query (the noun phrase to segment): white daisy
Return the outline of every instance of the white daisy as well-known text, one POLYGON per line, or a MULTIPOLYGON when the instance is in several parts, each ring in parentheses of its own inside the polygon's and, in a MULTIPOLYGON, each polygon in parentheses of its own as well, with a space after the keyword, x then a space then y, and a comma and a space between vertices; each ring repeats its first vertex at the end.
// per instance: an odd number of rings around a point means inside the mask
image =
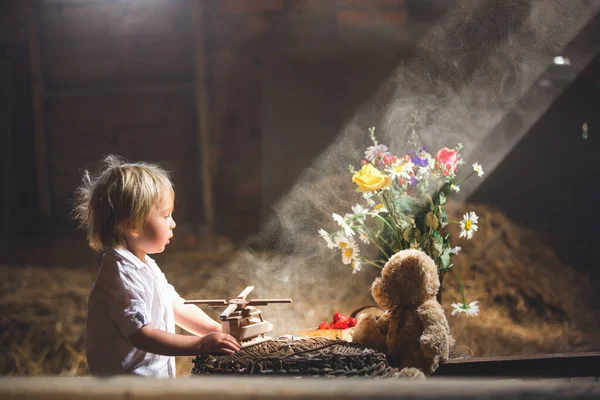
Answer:
POLYGON ((369 211, 366 208, 359 204, 355 204, 355 205, 351 207, 352 210, 354 214, 363 214, 369 211))
POLYGON ((465 313, 468 316, 477 316, 479 312, 479 310, 478 301, 473 301, 468 305, 461 303, 454 303, 452 304, 453 310, 451 313, 452 316, 454 316, 461 313, 465 313))
POLYGON ((455 246, 457 247, 452 248, 449 250, 449 254, 454 255, 459 253, 462 249, 460 246, 455 246))
POLYGON ((478 177, 482 177, 484 174, 484 172, 481 165, 477 163, 473 163, 472 166, 474 171, 477 172, 478 176, 478 177))
POLYGON ((357 274, 356 273, 361 271, 361 261, 358 259, 354 259, 351 264, 353 269, 353 274, 357 274))
POLYGON ((460 187, 457 185, 451 184, 450 189, 453 190, 453 191, 458 193, 460 191, 460 187))
POLYGON ((372 198, 374 194, 372 193, 374 192, 365 192, 364 194, 363 192, 363 197, 366 201, 368 206, 370 207, 374 207, 376 204, 374 200, 372 198))
POLYGON ((351 215, 356 218, 357 222, 364 224, 366 216, 365 214, 368 213, 369 210, 359 204, 354 204, 356 205, 352 206, 352 210, 354 214, 355 215, 351 215))
POLYGON ((353 241, 353 239, 345 237, 345 236, 341 234, 338 234, 334 236, 333 241, 336 247, 337 247, 343 250, 353 241))
POLYGON ((319 235, 325 240, 329 249, 334 249, 335 245, 327 231, 323 230, 325 229, 322 229, 318 230, 319 235))
POLYGON ((344 264, 351 264, 358 256, 360 252, 358 247, 355 242, 351 241, 353 242, 348 242, 346 246, 342 251, 342 260, 344 264))
POLYGON ((461 231, 459 237, 465 237, 470 240, 473 236, 473 233, 477 231, 478 227, 477 225, 478 221, 478 217, 475 212, 470 211, 472 212, 468 212, 464 215, 463 219, 460 223, 461 231))
POLYGON ((374 212, 378 214, 380 213, 387 212, 388 212, 387 208, 381 203, 379 203, 374 206, 374 212))
POLYGON ((368 237, 365 232, 361 229, 358 229, 359 235, 359 240, 364 243, 366 244, 370 244, 370 241, 368 237))
POLYGON ((393 179, 397 179, 401 177, 407 180, 410 179, 410 175, 413 171, 414 164, 410 160, 406 161, 400 159, 392 166, 391 171, 393 175, 393 179))
POLYGON ((343 228, 346 236, 353 236, 354 232, 351 227, 347 224, 343 217, 338 214, 332 212, 332 216, 335 221, 343 228))

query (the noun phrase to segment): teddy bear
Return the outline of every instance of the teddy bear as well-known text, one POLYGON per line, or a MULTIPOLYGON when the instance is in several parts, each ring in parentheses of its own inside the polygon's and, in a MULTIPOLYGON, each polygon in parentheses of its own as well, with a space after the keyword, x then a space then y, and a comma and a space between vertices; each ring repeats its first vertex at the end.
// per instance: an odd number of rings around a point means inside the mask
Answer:
POLYGON ((440 364, 448 359, 450 349, 454 344, 454 340, 450 335, 448 323, 442 307, 435 297, 440 287, 437 268, 434 261, 421 250, 409 249, 400 251, 391 257, 382 269, 381 274, 372 284, 371 292, 374 299, 386 312, 377 319, 366 312, 358 316, 352 340, 360 344, 380 351, 386 354, 390 365, 409 371, 420 370, 426 376, 432 374, 440 364))

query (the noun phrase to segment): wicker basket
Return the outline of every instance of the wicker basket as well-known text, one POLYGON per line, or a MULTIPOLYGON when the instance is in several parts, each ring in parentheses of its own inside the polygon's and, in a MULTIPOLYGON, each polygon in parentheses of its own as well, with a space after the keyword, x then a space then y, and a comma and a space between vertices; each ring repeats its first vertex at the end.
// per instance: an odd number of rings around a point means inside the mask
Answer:
POLYGON ((266 376, 290 376, 367 377, 396 378, 398 373, 397 369, 390 367, 384 354, 355 343, 319 337, 308 337, 299 339, 289 338, 281 338, 275 339, 244 348, 231 355, 217 355, 199 356, 194 359, 194 367, 191 375, 214 374, 255 375, 266 376))

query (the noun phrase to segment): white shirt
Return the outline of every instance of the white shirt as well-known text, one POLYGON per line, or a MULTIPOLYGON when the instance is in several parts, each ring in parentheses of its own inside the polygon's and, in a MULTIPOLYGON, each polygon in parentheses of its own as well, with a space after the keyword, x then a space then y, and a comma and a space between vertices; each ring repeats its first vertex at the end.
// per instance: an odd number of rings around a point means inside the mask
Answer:
POLYGON ((127 249, 106 248, 102 257, 101 266, 89 296, 85 343, 88 365, 93 375, 133 374, 152 377, 176 377, 175 358, 149 353, 136 348, 127 340, 130 336, 145 325, 152 324, 153 328, 175 333, 173 303, 179 296, 155 262, 147 255, 145 264, 127 249))

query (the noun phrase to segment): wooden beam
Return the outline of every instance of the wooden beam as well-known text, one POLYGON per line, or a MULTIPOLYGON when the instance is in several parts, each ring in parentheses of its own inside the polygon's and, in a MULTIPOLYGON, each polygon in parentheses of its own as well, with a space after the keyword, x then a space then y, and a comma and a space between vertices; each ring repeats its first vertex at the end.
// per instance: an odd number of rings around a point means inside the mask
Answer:
POLYGON ((195 50, 195 81, 197 128, 201 159, 200 167, 200 171, 203 201, 203 208, 207 233, 214 234, 215 224, 214 193, 211 166, 211 153, 209 135, 209 125, 208 92, 206 86, 206 67, 205 44, 205 24, 204 13, 205 2, 198 0, 189 0, 192 10, 192 21, 194 28, 195 50))
POLYGON ((38 33, 39 9, 39 2, 34 0, 27 0, 24 2, 26 11, 31 74, 32 98, 34 121, 34 147, 36 162, 36 173, 38 193, 38 203, 42 218, 49 219, 51 216, 51 206, 48 170, 47 140, 46 135, 45 121, 44 88, 40 46, 38 33))
POLYGON ((1 56, 0 61, 0 132, 2 155, 2 163, 4 174, 1 178, 3 183, 2 208, 2 216, 0 236, 0 255, 8 255, 10 249, 11 239, 11 215, 14 198, 14 176, 12 138, 11 126, 12 120, 11 116, 12 112, 11 103, 11 78, 10 61, 8 57, 1 56))
POLYGON ((564 353, 522 356, 491 357, 467 359, 452 359, 440 366, 434 374, 436 376, 487 377, 536 378, 548 377, 559 378, 599 377, 600 352, 587 352, 585 353, 564 353))

